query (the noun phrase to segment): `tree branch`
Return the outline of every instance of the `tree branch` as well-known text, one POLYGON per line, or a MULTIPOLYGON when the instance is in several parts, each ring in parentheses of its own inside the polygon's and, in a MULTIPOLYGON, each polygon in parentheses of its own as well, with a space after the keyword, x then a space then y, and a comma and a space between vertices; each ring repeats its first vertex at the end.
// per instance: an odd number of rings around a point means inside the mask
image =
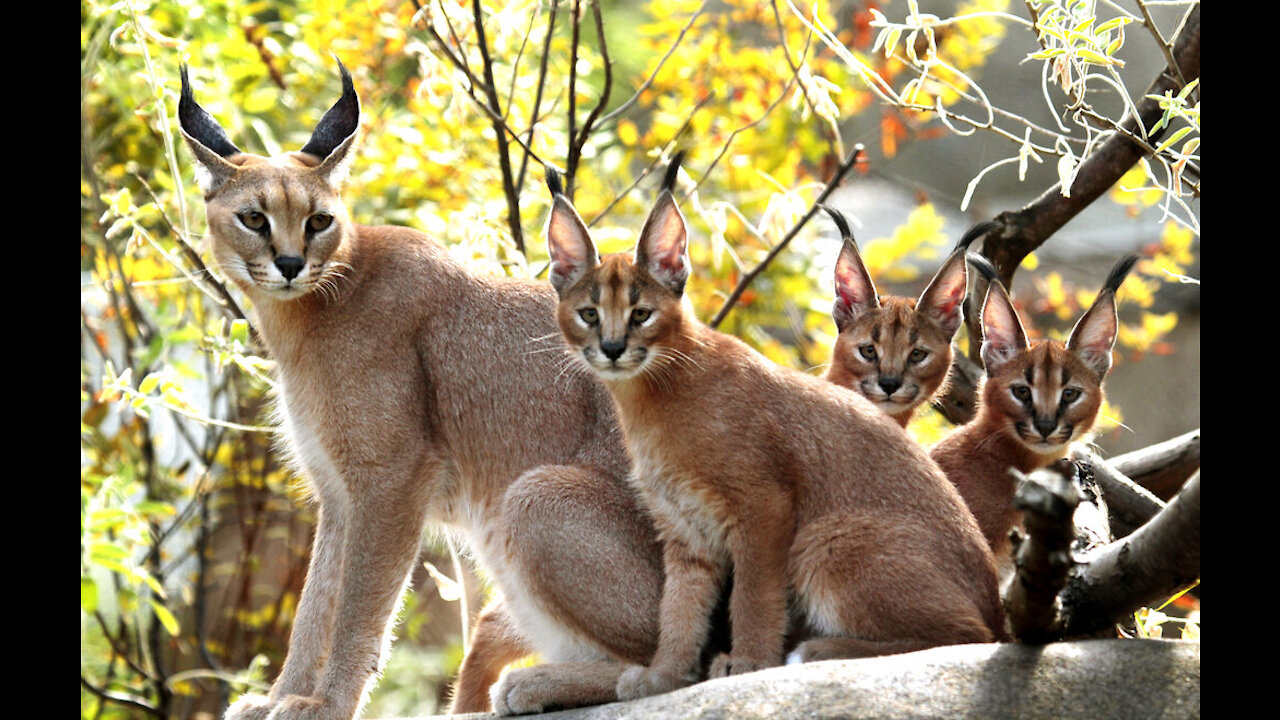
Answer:
POLYGON ((503 120, 493 70, 493 62, 487 43, 480 0, 473 0, 473 11, 477 37, 477 42, 483 62, 484 86, 493 120, 493 125, 508 212, 508 223, 515 246, 524 255, 525 249, 521 219, 518 193, 516 189, 508 150, 507 133, 503 120))
MULTIPOLYGON (((1022 478, 1013 500, 1015 507, 1023 512, 1026 535, 1015 537, 1014 555, 1016 571, 1004 594, 1004 602, 1013 635, 1024 642, 1043 643, 1057 639, 1061 633, 1059 593, 1066 583, 1073 564, 1070 550, 1076 536, 1072 519, 1082 497, 1073 483, 1069 462, 1060 466, 1039 470, 1022 478)), ((1022 475, 1011 469, 1011 474, 1022 475)))
POLYGON ((1159 603, 1198 582, 1200 575, 1200 477, 1198 471, 1161 512, 1148 523, 1128 537, 1106 546, 1082 559, 1062 596, 1064 633, 1068 636, 1087 635, 1128 618, 1139 608, 1159 603))
POLYGON ((719 311, 709 323, 710 327, 717 328, 740 298, 743 293, 750 284, 787 246, 839 185, 847 173, 858 161, 864 149, 863 145, 859 143, 852 150, 846 158, 836 170, 824 189, 801 218, 778 244, 774 246, 760 263, 742 276, 719 311))
MULTIPOLYGON (((995 264, 1006 287, 1010 285, 1014 273, 1023 259, 1042 244, 1060 228, 1113 186, 1115 182, 1148 152, 1123 133, 1116 133, 1083 161, 1070 190, 1070 197, 1063 196, 1060 185, 1055 185, 1030 204, 1018 211, 1001 213, 995 220, 1001 225, 985 238, 982 253, 995 264)), ((1174 52, 1181 74, 1188 82, 1200 76, 1200 30, 1198 4, 1192 11, 1175 43, 1174 52)), ((1137 105, 1137 117, 1129 117, 1121 126, 1125 131, 1138 136, 1149 136, 1145 129, 1150 127, 1163 115, 1158 100, 1144 97, 1137 105)), ((1166 91, 1181 89, 1183 81, 1164 70, 1143 95, 1163 96, 1166 91)))
POLYGON ((1108 464, 1165 502, 1173 497, 1181 487, 1200 467, 1200 430, 1198 429, 1184 435, 1112 458, 1108 464))
POLYGON ((1108 515, 1114 537, 1118 538, 1127 536, 1149 521, 1165 507, 1165 503, 1118 471, 1093 450, 1082 444, 1072 445, 1071 453, 1072 459, 1089 467, 1094 481, 1099 487, 1106 500, 1108 515))

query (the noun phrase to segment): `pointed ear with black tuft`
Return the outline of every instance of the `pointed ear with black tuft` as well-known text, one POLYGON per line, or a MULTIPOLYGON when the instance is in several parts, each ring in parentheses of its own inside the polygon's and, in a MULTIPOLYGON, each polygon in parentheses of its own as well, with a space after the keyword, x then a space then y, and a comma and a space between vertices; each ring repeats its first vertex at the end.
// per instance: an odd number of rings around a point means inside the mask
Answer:
MULTIPOLYGON (((1025 331, 1006 290, 996 275, 994 267, 990 267, 992 275, 988 276, 984 270, 980 270, 990 283, 983 307, 981 319, 983 338, 980 352, 987 374, 992 375, 1004 364, 1029 347, 1025 331)), ((976 267, 980 267, 972 256, 969 261, 976 267)))
POLYGON ((325 114, 318 123, 310 138, 300 151, 314 156, 322 161, 316 169, 331 185, 340 185, 346 178, 355 155, 351 152, 355 146, 360 120, 360 105, 350 73, 335 56, 340 71, 343 89, 341 97, 325 114))
POLYGON ((830 215, 842 237, 842 247, 836 263, 834 275, 835 285, 835 298, 832 312, 838 331, 843 331, 865 313, 880 307, 876 290, 861 258, 849 224, 843 213, 824 203, 821 208, 830 215))
POLYGON ((667 169, 658 198, 645 223, 638 240, 635 255, 635 263, 644 268, 659 282, 678 296, 682 295, 690 270, 687 242, 687 227, 674 197, 674 186, 685 152, 681 151, 676 153, 667 169))
POLYGON ((1112 361, 1112 353, 1118 332, 1118 315, 1115 297, 1117 291, 1138 259, 1137 255, 1128 255, 1121 259, 1109 274, 1098 296, 1073 329, 1066 347, 1077 354, 1101 379, 1109 372, 1112 361))
POLYGON ((999 224, 993 221, 986 221, 975 225, 968 230, 956 244, 955 250, 965 249, 966 250, 978 239, 988 234, 997 228, 999 224))
POLYGON ((548 278, 560 297, 587 273, 599 264, 599 258, 586 226, 569 200, 564 196, 561 174, 548 164, 546 174, 548 188, 552 197, 552 205, 546 233, 551 262, 548 278))
POLYGON ((983 222, 969 229, 962 237, 950 255, 918 299, 916 307, 917 312, 935 321, 948 337, 953 336, 963 321, 963 306, 967 289, 967 271, 966 260, 967 250, 972 243, 996 227, 995 222, 983 222))
POLYGON ((227 137, 221 126, 195 101, 189 80, 187 67, 184 63, 180 68, 181 91, 178 109, 179 127, 197 162, 196 180, 207 197, 236 173, 238 167, 224 158, 241 152, 227 137))

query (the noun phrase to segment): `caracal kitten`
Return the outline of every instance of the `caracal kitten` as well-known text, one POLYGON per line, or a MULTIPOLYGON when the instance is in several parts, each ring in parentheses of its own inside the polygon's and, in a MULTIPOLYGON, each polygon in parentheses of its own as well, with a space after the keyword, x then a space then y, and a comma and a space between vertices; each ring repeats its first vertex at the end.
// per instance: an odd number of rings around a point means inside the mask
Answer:
POLYGON ((1085 438, 1095 421, 1104 398, 1103 381, 1110 369, 1118 325, 1115 294, 1136 261, 1136 256, 1126 256, 1113 268, 1090 308, 1080 318, 1065 343, 1047 338, 1030 342, 1008 295, 989 262, 972 262, 990 282, 981 317, 983 340, 980 351, 986 373, 975 418, 934 445, 930 452, 966 501, 994 554, 1002 577, 1012 572, 1010 532, 1021 520, 1012 502, 1017 486, 1011 468, 1026 474, 1067 456, 1071 443, 1085 438))
POLYGON ((862 397, 822 379, 775 365, 740 341, 701 324, 682 307, 681 298, 689 270, 686 226, 672 194, 679 159, 675 160, 639 237, 634 257, 622 254, 599 257, 584 223, 561 191, 557 173, 547 172, 554 203, 547 231, 551 259, 550 278, 560 297, 558 322, 573 353, 602 380, 614 398, 634 465, 632 479, 653 516, 663 542, 666 576, 661 607, 659 644, 651 664, 630 667, 618 682, 618 697, 628 699, 668 691, 698 680, 698 661, 708 635, 708 618, 730 574, 731 651, 711 664, 711 677, 737 674, 781 664, 789 631, 808 638, 793 654, 797 660, 892 654, 947 644, 991 641, 1001 635, 1003 618, 991 554, 958 494, 927 455, 901 428, 862 397))
POLYGON ((860 393, 905 428, 917 407, 937 394, 947 378, 952 358, 951 341, 963 320, 962 308, 967 287, 966 248, 995 226, 990 222, 976 225, 964 235, 918 299, 895 296, 878 296, 843 213, 826 206, 843 239, 835 270, 835 297, 833 315, 838 333, 826 379, 860 393))
MULTIPOLYGON (((458 532, 497 586, 503 602, 485 612, 461 672, 455 710, 485 710, 486 692, 505 664, 536 651, 549 663, 588 661, 607 668, 615 682, 623 663, 647 662, 655 647, 663 568, 654 530, 625 479, 630 468, 610 398, 597 381, 584 373, 570 373, 554 319, 555 295, 545 283, 473 276, 452 260, 444 247, 412 228, 357 226, 350 218, 339 192, 356 142, 360 109, 350 76, 342 67, 343 96, 323 117, 303 150, 269 158, 240 151, 194 99, 183 67, 179 119, 206 199, 208 231, 216 266, 247 295, 278 376, 278 411, 286 447, 319 506, 319 521, 286 661, 268 696, 244 695, 226 713, 230 720, 349 720, 358 714, 387 656, 395 611, 414 565, 424 524, 458 532)), ((550 690, 513 679, 503 691, 523 700, 502 706, 530 712, 550 690)), ((613 700, 613 687, 601 697, 567 693, 570 704, 613 700)))

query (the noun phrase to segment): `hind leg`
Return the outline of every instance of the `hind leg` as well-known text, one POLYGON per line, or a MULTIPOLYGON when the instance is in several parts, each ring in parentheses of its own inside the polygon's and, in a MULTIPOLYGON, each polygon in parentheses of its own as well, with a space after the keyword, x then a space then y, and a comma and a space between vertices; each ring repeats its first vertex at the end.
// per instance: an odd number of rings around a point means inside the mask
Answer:
POLYGON ((520 632, 548 665, 508 672, 490 694, 495 712, 530 712, 549 707, 572 707, 616 700, 616 681, 624 663, 646 664, 651 658, 657 641, 663 574, 660 546, 650 521, 625 481, 590 469, 571 466, 546 466, 526 473, 509 487, 502 506, 501 536, 490 541, 499 547, 506 561, 493 569, 507 612, 520 632))
POLYGON ((994 641, 989 604, 998 606, 993 567, 978 561, 964 566, 949 555, 940 555, 923 540, 933 536, 875 518, 844 518, 819 519, 799 535, 792 561, 797 591, 813 637, 801 643, 788 657, 790 662, 899 654, 943 645, 994 641), (983 577, 966 578, 962 567, 974 567, 983 577))
POLYGON ((491 701, 494 712, 500 715, 528 714, 563 708, 571 708, 608 703, 617 700, 616 689, 619 677, 625 666, 613 661, 571 662, 550 664, 509 671, 491 690, 491 701))
POLYGON ((450 715, 490 711, 489 689, 498 679, 506 666, 533 653, 533 649, 523 637, 514 628, 502 604, 492 604, 481 613, 473 630, 468 651, 459 670, 449 711, 450 715))

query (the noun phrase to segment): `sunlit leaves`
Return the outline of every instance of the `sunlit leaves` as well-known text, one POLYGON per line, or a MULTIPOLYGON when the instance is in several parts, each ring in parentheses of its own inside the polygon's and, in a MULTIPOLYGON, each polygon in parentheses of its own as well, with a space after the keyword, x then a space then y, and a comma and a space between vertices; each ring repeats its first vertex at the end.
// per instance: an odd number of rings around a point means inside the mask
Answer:
POLYGON ((913 209, 901 226, 894 228, 891 236, 886 238, 874 238, 864 244, 861 253, 865 266, 874 279, 881 279, 890 283, 900 283, 913 280, 920 274, 910 263, 911 259, 932 259, 938 257, 937 248, 955 240, 943 232, 944 220, 931 203, 924 203, 913 209))

